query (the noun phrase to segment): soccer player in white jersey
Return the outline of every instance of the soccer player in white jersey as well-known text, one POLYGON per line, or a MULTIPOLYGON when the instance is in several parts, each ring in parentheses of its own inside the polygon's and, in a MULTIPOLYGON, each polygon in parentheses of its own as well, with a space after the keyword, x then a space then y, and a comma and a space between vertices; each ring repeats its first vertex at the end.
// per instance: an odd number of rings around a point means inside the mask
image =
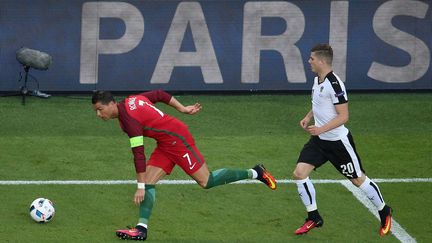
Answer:
POLYGON ((332 64, 333 52, 331 46, 327 44, 318 44, 311 49, 311 54, 309 60, 312 72, 316 73, 312 90, 312 108, 300 122, 300 126, 311 135, 310 139, 304 146, 299 156, 296 167, 293 173, 293 177, 297 185, 299 195, 306 208, 308 215, 304 224, 294 232, 297 234, 304 234, 316 227, 321 227, 324 221, 320 215, 317 208, 315 188, 309 177, 311 171, 330 161, 337 170, 365 193, 371 202, 375 205, 379 212, 381 223, 379 233, 381 236, 389 233, 391 226, 392 209, 385 202, 377 184, 367 177, 362 167, 361 161, 356 150, 353 138, 350 132, 344 125, 349 118, 347 93, 344 84, 336 74, 332 71, 332 64), (309 125, 313 117, 314 125, 309 125))

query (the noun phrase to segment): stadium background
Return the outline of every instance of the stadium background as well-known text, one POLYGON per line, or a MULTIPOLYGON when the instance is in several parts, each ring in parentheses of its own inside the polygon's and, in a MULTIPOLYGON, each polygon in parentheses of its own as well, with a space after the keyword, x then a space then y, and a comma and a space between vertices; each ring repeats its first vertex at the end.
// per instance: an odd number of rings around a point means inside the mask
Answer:
POLYGON ((46 91, 79 92, 103 89, 118 91, 133 91, 160 88, 173 91, 279 91, 310 90, 312 75, 307 62, 310 48, 317 43, 330 43, 335 49, 334 70, 346 81, 348 90, 419 90, 432 88, 431 54, 432 40, 431 1, 408 0, 404 1, 326 1, 236 1, 232 0, 220 1, 207 0, 203 1, 96 1, 2 0, 0 4, 0 92, 18 91, 21 84, 17 82, 22 66, 15 60, 15 51, 23 46, 49 53, 53 58, 53 63, 47 71, 30 70, 40 83, 40 89, 46 91))
MULTIPOLYGON (((161 242, 428 242, 432 239, 430 203, 432 199, 430 172, 432 168, 432 94, 430 54, 432 45, 431 1, 371 1, 367 0, 345 1, 308 0, 304 1, 156 1, 103 1, 1 0, 0 8, 0 93, 15 93, 23 83, 18 81, 22 68, 15 58, 15 51, 24 46, 49 53, 54 61, 47 71, 29 70, 40 81, 40 90, 55 94, 49 99, 29 98, 25 106, 21 105, 20 97, 0 97, 0 206, 0 238, 2 242, 118 242, 113 230, 136 224, 136 208, 132 202, 135 176, 128 141, 115 122, 101 122, 95 115, 89 102, 91 90, 106 89, 129 92, 161 88, 183 94, 176 97, 185 104, 200 102, 205 109, 196 116, 183 115, 161 104, 159 108, 187 123, 212 171, 221 167, 248 168, 262 161, 278 180, 290 179, 298 154, 308 136, 297 124, 309 109, 312 76, 307 63, 310 48, 317 42, 329 42, 335 49, 334 69, 346 82, 350 99, 350 120, 348 126, 353 134, 366 171, 371 178, 380 179, 380 187, 386 200, 395 210, 394 218, 414 239, 397 237, 401 232, 395 228, 389 237, 378 237, 378 220, 340 183, 316 184, 321 211, 326 221, 325 226, 299 238, 292 233, 304 220, 305 213, 294 183, 280 183, 277 191, 271 191, 260 184, 234 184, 206 191, 195 185, 158 185, 157 205, 153 213, 149 241, 161 242), (54 201, 57 212, 54 221, 44 225, 36 224, 28 215, 29 204, 37 197, 45 197, 54 201), (60 184, 66 180, 86 182, 129 181, 127 185, 91 184, 60 184), (224 95, 235 92, 263 91, 258 95, 224 95), (375 89, 378 93, 358 92, 375 89), (42 184, 51 180, 59 184, 42 184)), ((346 180, 328 163, 312 174, 314 180, 346 180)), ((191 180, 178 168, 166 180, 191 180)), ((145 139, 147 157, 155 146, 154 140, 145 139)))

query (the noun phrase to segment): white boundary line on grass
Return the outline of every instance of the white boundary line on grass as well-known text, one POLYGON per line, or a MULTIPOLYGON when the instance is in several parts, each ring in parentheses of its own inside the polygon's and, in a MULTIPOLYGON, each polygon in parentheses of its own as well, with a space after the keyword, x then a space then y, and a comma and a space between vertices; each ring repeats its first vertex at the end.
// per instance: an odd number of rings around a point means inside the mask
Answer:
MULTIPOLYGON (((380 220, 380 218, 377 211, 375 206, 370 201, 367 197, 360 189, 355 186, 349 181, 344 181, 340 183, 345 187, 350 191, 351 191, 356 198, 379 220, 380 220)), ((411 237, 405 230, 393 217, 392 220, 392 224, 391 233, 400 241, 404 243, 407 242, 416 242, 415 238, 411 237)))
MULTIPOLYGON (((129 184, 135 184, 137 180, 43 180, 12 180, 6 181, 0 181, 0 185, 44 185, 48 184, 57 185, 106 185, 129 184)), ((376 178, 372 181, 379 183, 395 183, 402 182, 406 183, 419 182, 432 182, 432 178, 405 178, 383 179, 376 178)), ((193 184, 197 183, 193 180, 160 180, 158 184, 172 185, 193 184)), ((311 181, 314 183, 320 184, 337 183, 343 183, 348 181, 346 180, 317 179, 311 181)), ((261 182, 254 180, 244 180, 242 181, 235 182, 231 184, 256 184, 261 182)), ((295 183, 294 180, 280 179, 276 181, 281 184, 295 183)))
MULTIPOLYGON (((15 181, 0 181, 0 185, 45 185, 49 184, 54 185, 108 185, 131 184, 135 184, 137 180, 67 180, 63 181, 59 180, 43 181, 31 181, 17 180, 15 181)), ((350 191, 379 221, 379 216, 375 207, 359 189, 347 180, 316 179, 318 180, 311 180, 317 184, 322 184, 337 183, 342 185, 350 191)), ((399 223, 394 219, 392 219, 392 227, 391 232, 400 242, 416 242, 415 238, 411 237, 399 223)), ((432 178, 404 178, 382 179, 377 178, 372 180, 379 183, 395 183, 432 182, 432 178)), ((173 185, 178 185, 195 184, 196 182, 192 180, 162 180, 158 182, 158 184, 173 185)), ((233 183, 234 184, 255 184, 260 182, 256 180, 244 180, 233 183)), ((281 179, 276 182, 283 184, 294 183, 293 180, 281 179)))

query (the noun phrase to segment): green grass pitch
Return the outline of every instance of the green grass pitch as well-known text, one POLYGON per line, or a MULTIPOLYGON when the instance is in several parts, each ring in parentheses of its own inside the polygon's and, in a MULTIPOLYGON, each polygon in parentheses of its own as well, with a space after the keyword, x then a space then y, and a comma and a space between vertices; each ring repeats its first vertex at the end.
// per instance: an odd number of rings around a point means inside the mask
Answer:
MULTIPOLYGON (((275 192, 260 184, 235 184, 204 190, 197 185, 157 185, 156 205, 151 219, 148 241, 155 242, 391 242, 399 242, 392 234, 381 239, 378 234, 378 221, 346 188, 338 184, 316 184, 318 205, 325 222, 324 227, 311 231, 308 235, 296 236, 292 233, 304 221, 305 213, 294 184, 280 184, 275 192)), ((135 175, 127 137, 120 129, 117 121, 105 122, 96 118, 88 97, 54 97, 48 99, 28 98, 26 106, 22 106, 19 97, 0 98, 0 180, 135 180, 135 175)), ((310 108, 310 95, 192 95, 176 96, 184 104, 199 102, 204 106, 202 112, 193 116, 183 115, 162 104, 158 105, 162 110, 183 120, 189 127, 211 170, 224 167, 249 168, 262 161, 277 179, 290 179, 298 154, 309 136, 297 125, 310 108)), ((119 242, 114 233, 116 229, 136 224, 138 208, 131 202, 136 186, 132 185, 0 185, 0 238, 2 242, 119 242), (45 197, 54 201, 57 212, 53 221, 47 224, 36 224, 28 215, 29 204, 37 197, 45 197)), ((364 94, 352 93, 350 97, 350 120, 347 125, 353 135, 366 172, 370 178, 429 178, 432 170, 432 93, 404 93, 364 94)), ((394 217, 403 228, 420 243, 432 240, 431 219, 432 186, 430 182, 416 183, 379 183, 384 198, 394 209, 394 217)), ((329 163, 311 174, 311 179, 344 179, 329 163)), ((167 179, 189 179, 180 169, 176 168, 167 179)), ((156 145, 148 138, 145 142, 147 156, 156 145)))

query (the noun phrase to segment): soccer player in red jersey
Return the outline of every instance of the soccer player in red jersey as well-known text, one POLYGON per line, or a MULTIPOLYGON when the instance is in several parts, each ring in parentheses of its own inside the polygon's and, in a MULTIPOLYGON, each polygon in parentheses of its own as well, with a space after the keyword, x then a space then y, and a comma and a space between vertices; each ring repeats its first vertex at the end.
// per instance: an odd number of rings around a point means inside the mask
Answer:
POLYGON ((138 187, 134 197, 135 204, 140 206, 139 215, 139 221, 136 227, 128 230, 117 230, 116 235, 122 239, 143 240, 147 239, 147 226, 155 200, 155 184, 165 176, 170 174, 175 165, 179 166, 203 188, 207 189, 217 186, 245 179, 257 179, 264 183, 272 190, 276 189, 276 182, 272 175, 260 164, 250 169, 221 169, 210 172, 203 157, 197 148, 195 142, 186 125, 179 120, 164 113, 153 104, 159 101, 173 107, 181 113, 192 115, 198 113, 201 109, 201 105, 197 103, 189 106, 184 106, 174 97, 162 90, 157 90, 129 96, 118 104, 111 93, 107 91, 96 91, 92 98, 93 107, 98 117, 104 120, 118 119, 122 129, 129 137, 134 159, 138 187), (143 137, 149 137, 157 140, 157 146, 146 163, 144 155, 143 137))

